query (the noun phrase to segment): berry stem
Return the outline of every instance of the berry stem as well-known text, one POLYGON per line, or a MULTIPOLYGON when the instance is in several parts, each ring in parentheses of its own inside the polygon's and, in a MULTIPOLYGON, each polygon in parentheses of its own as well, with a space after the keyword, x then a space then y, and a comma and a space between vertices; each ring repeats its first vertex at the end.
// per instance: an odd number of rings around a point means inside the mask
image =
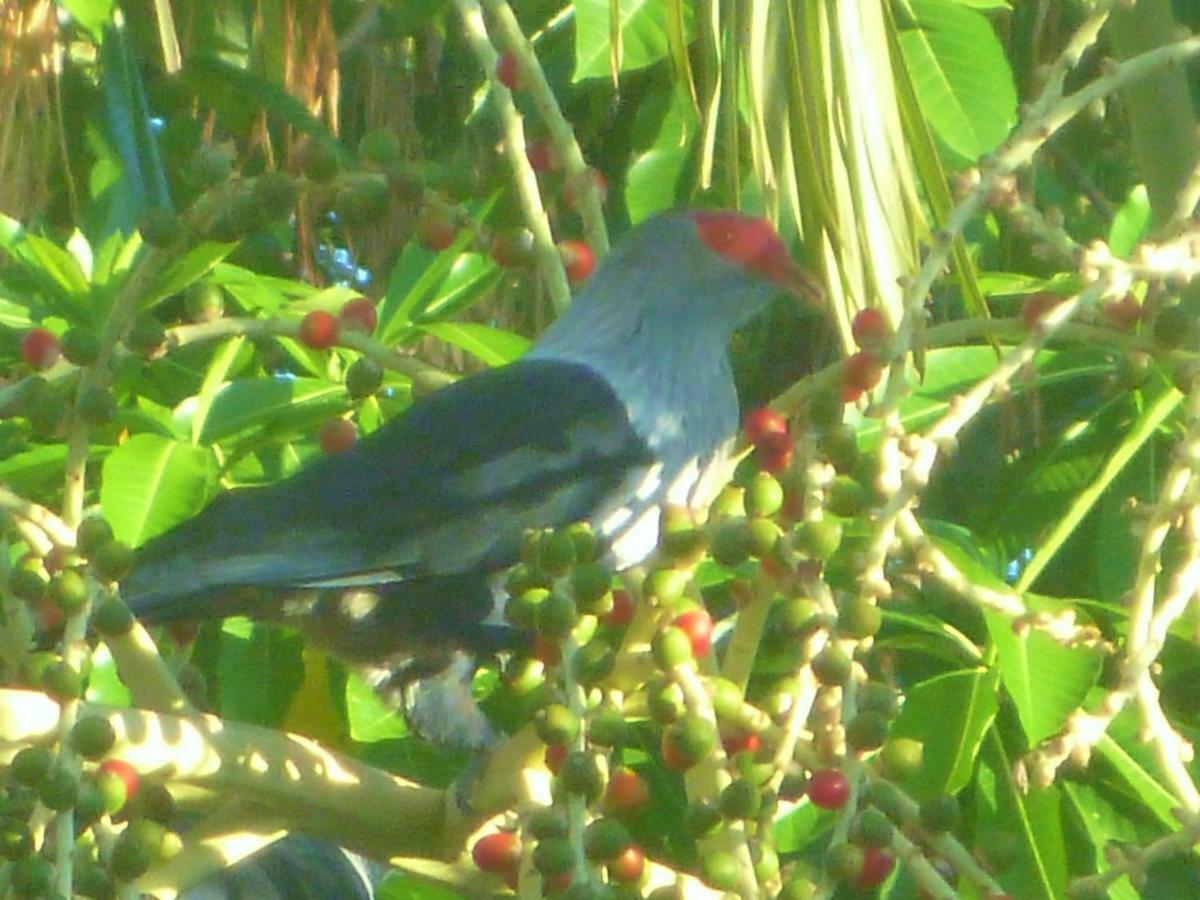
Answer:
MULTIPOLYGON (((489 36, 481 8, 477 0, 453 0, 462 20, 467 39, 484 72, 488 74, 504 133, 505 152, 512 170, 526 225, 534 236, 534 251, 542 278, 557 313, 561 314, 570 305, 570 290, 565 271, 558 253, 538 187, 536 175, 528 160, 522 120, 514 105, 511 92, 498 80, 496 73, 498 54, 489 36)), ((526 68, 528 60, 522 58, 522 71, 526 68)))

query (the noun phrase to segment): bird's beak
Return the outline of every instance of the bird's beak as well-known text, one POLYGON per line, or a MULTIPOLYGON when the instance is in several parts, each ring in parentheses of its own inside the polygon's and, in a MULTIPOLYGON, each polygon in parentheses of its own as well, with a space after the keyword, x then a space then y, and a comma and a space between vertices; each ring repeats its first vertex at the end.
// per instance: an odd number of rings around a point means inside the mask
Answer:
POLYGON ((789 293, 815 306, 824 306, 825 292, 820 282, 794 260, 785 252, 772 255, 763 268, 763 275, 780 286, 789 293))

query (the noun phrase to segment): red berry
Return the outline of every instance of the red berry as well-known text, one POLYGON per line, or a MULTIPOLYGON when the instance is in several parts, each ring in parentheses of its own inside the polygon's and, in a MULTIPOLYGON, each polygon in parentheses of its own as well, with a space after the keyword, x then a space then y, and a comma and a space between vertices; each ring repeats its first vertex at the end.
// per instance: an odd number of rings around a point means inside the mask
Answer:
POLYGON ((627 626, 632 619, 635 607, 633 599, 627 591, 621 590, 613 590, 612 595, 613 604, 611 610, 600 618, 601 623, 609 627, 618 629, 627 626))
POLYGON ((606 178, 598 169, 588 168, 583 172, 566 180, 563 186, 562 198, 565 206, 570 209, 574 210, 578 209, 580 196, 590 182, 598 193, 599 201, 602 205, 606 201, 608 187, 606 178))
POLYGON ((22 340, 20 349, 21 355, 26 364, 35 370, 41 371, 47 369, 57 362, 60 356, 60 351, 58 339, 54 334, 43 328, 33 328, 26 333, 22 340))
POLYGON ((374 333, 378 320, 376 308, 372 302, 366 297, 358 297, 349 301, 344 305, 339 313, 339 319, 342 328, 348 331, 360 331, 369 335, 374 333))
POLYGON ((882 883, 889 877, 895 866, 895 859, 883 849, 872 845, 868 845, 862 849, 863 859, 862 867, 854 881, 854 886, 861 890, 865 890, 876 887, 882 883))
POLYGON ((199 628, 199 624, 194 621, 181 621, 179 622, 174 622, 166 626, 166 631, 177 645, 185 647, 191 645, 197 639, 199 628))
POLYGON ((812 803, 819 808, 834 810, 841 808, 847 802, 850 792, 850 784, 844 773, 836 769, 824 769, 813 773, 808 783, 807 792, 812 803))
POLYGON ((842 377, 842 393, 844 402, 852 402, 877 385, 882 377, 883 365, 876 355, 870 351, 860 350, 846 359, 843 364, 842 377))
POLYGON ((742 428, 747 441, 755 446, 759 446, 767 435, 786 435, 788 430, 787 421, 783 415, 768 407, 761 407, 747 414, 743 422, 742 428))
POLYGON ((561 647, 558 642, 537 632, 533 637, 532 641, 531 656, 548 666, 555 665, 561 661, 561 647))
POLYGON ((851 333, 856 344, 861 348, 867 349, 876 347, 890 335, 890 329, 884 313, 879 308, 867 308, 859 311, 855 316, 851 325, 851 333))
POLYGON ((49 595, 44 595, 36 603, 36 617, 38 630, 43 633, 50 633, 57 632, 62 627, 65 620, 65 615, 61 606, 49 595))
POLYGON ((496 68, 496 76, 498 81, 511 91, 517 91, 519 82, 519 65, 516 56, 512 53, 506 52, 499 57, 496 68))
POLYGON ((473 862, 482 871, 499 874, 504 874, 518 871, 521 855, 520 844, 516 835, 512 832, 500 831, 485 835, 475 842, 471 850, 473 862))
POLYGON ((620 883, 627 884, 639 882, 645 870, 645 854, 636 844, 631 844, 622 852, 608 862, 608 873, 611 880, 620 883))
POLYGON ((1038 324, 1045 314, 1062 302, 1061 296, 1052 292, 1045 291, 1036 293, 1027 296, 1022 303, 1020 315, 1025 330, 1031 330, 1038 324))
POLYGON ((357 438, 357 428, 351 421, 341 418, 333 418, 323 423, 319 431, 318 440, 322 451, 329 456, 347 451, 353 446, 357 438))
POLYGON ((760 737, 754 732, 740 732, 723 737, 722 744, 727 756, 731 757, 743 752, 756 753, 760 746, 760 737))
POLYGON ((593 272, 596 264, 594 255, 590 247, 586 243, 576 240, 565 240, 558 245, 568 279, 571 284, 576 285, 586 280, 593 272))
POLYGON ((643 779, 635 772, 626 768, 619 768, 613 772, 606 787, 602 802, 604 811, 612 815, 619 815, 635 813, 645 806, 649 798, 649 788, 643 779))
POLYGON ((565 872, 559 874, 543 877, 542 882, 543 890, 547 896, 554 896, 565 892, 572 884, 573 876, 571 872, 565 872))
POLYGON ((707 655, 711 647, 711 642, 713 627, 713 621, 706 609, 693 609, 685 612, 676 617, 670 624, 678 628, 687 635, 691 642, 693 656, 698 659, 707 655))
POLYGON ((320 350, 327 349, 335 344, 338 340, 340 328, 338 321, 332 314, 323 310, 313 310, 304 316, 300 324, 298 336, 301 343, 312 349, 320 350))
POLYGON ((538 138, 528 142, 526 148, 526 154, 531 167, 536 172, 548 172, 558 168, 558 161, 556 152, 548 140, 544 138, 538 138))
POLYGON ((506 268, 516 268, 528 266, 533 260, 533 249, 532 236, 527 229, 516 229, 498 233, 493 238, 490 249, 490 255, 499 266, 506 268))
POLYGON ((428 210, 416 221, 415 230, 418 241, 429 250, 439 252, 451 246, 456 238, 458 230, 454 223, 444 215, 436 211, 428 210))
POLYGON ((140 783, 140 776, 136 769, 127 761, 117 758, 103 760, 97 768, 97 776, 109 775, 117 777, 124 783, 126 802, 132 799, 137 793, 140 783))
POLYGON ((790 436, 785 433, 766 434, 757 444, 756 451, 756 456, 760 469, 769 473, 778 474, 786 470, 790 465, 794 451, 794 444, 790 436))
POLYGON ((552 744, 547 745, 544 756, 544 761, 547 769, 553 774, 558 773, 569 751, 568 744, 552 744))
POLYGON ((1104 305, 1103 310, 1104 317, 1112 327, 1125 331, 1131 330, 1143 316, 1143 307, 1132 294, 1126 294, 1119 300, 1110 301, 1104 305))

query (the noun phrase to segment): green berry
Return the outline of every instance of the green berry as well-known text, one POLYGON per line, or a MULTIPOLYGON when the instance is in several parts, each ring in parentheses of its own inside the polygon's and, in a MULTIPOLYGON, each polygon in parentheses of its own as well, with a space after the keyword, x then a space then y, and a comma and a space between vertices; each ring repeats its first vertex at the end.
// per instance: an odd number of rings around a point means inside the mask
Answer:
POLYGON ((135 562, 134 550, 122 541, 112 540, 95 551, 91 556, 91 563, 94 571, 100 580, 108 582, 115 582, 127 577, 132 570, 135 562))
POLYGON ((106 796, 93 781, 83 781, 80 785, 75 807, 75 815, 77 828, 87 828, 99 819, 106 811, 106 796))
POLYGON ((334 203, 334 209, 341 222, 352 227, 359 227, 378 222, 388 211, 391 201, 386 179, 377 175, 368 175, 354 178, 338 190, 334 203))
POLYGON ((747 515, 751 517, 769 517, 774 515, 782 508, 784 496, 783 488, 775 476, 767 472, 758 472, 753 478, 746 490, 744 501, 747 515))
POLYGON ((84 389, 77 400, 76 409, 81 420, 90 426, 99 427, 111 423, 116 416, 118 409, 116 401, 109 391, 97 386, 91 386, 84 389))
POLYGON ((213 321, 222 317, 225 310, 225 293, 221 286, 210 281, 193 282, 187 289, 184 296, 184 303, 185 313, 189 321, 200 323, 213 321))
POLYGON ((737 517, 726 520, 719 525, 712 538, 709 552, 715 562, 728 568, 734 568, 742 564, 749 558, 753 545, 753 538, 746 518, 737 517))
POLYGON ((835 644, 829 643, 811 660, 811 666, 814 674, 821 683, 826 686, 840 686, 846 684, 850 676, 852 668, 852 659, 835 644))
POLYGON ((806 597, 799 597, 786 599, 778 608, 776 621, 781 632, 790 638, 805 636, 812 633, 819 624, 818 618, 820 611, 819 605, 813 600, 806 597))
POLYGON ((807 520, 797 525, 794 534, 797 548, 810 558, 821 561, 830 559, 840 546, 842 538, 842 527, 840 522, 827 518, 816 520, 807 520))
POLYGON ((838 629, 844 636, 858 640, 874 636, 879 630, 882 624, 882 612, 877 604, 865 596, 855 594, 843 599, 838 612, 838 629))
POLYGON ((573 630, 579 620, 579 615, 572 598, 564 591, 552 590, 542 603, 537 606, 535 614, 535 622, 538 632, 544 636, 552 639, 565 637, 573 630))
POLYGON ((46 580, 42 574, 34 569, 21 567, 12 571, 9 578, 9 588, 15 596, 30 603, 36 603, 45 597, 48 585, 46 580))
POLYGON ((570 572, 570 582, 572 594, 580 611, 586 614, 603 615, 612 608, 612 574, 608 567, 598 562, 583 562, 575 565, 570 572))
POLYGON ((580 722, 578 716, 563 704, 553 703, 539 709, 534 717, 534 726, 539 736, 544 743, 551 745, 561 745, 571 743, 579 733, 580 722))
POLYGON ((83 716, 75 723, 70 735, 71 746, 79 755, 86 759, 98 759, 106 755, 112 748, 116 739, 116 732, 109 720, 99 716, 83 716))
POLYGON ((875 710, 866 709, 858 712, 846 727, 846 740, 849 747, 854 750, 861 751, 873 750, 881 746, 886 739, 889 725, 887 718, 875 710))
POLYGON ((526 823, 527 832, 538 841, 543 841, 567 836, 569 832, 566 820, 560 811, 552 807, 540 807, 532 813, 526 823))
POLYGON ((559 782, 568 792, 581 795, 590 801, 599 797, 604 787, 604 779, 596 760, 592 754, 581 751, 571 751, 566 755, 558 773, 559 782))
POLYGON ((857 703, 860 710, 871 709, 886 717, 890 717, 894 715, 898 707, 898 696, 896 691, 889 685, 876 681, 870 681, 861 686, 858 692, 857 703))
POLYGON ((50 594, 58 607, 67 615, 72 615, 83 609, 87 602, 89 595, 86 579, 81 573, 73 569, 66 569, 59 572, 51 579, 49 587, 50 594))
POLYGON ((669 681, 655 684, 647 687, 647 700, 651 717, 657 722, 667 724, 678 721, 686 711, 686 704, 681 687, 676 683, 669 681))
POLYGON ((724 891, 732 891, 737 888, 739 880, 739 867, 736 859, 731 852, 724 850, 718 850, 713 852, 705 854, 701 862, 703 879, 711 887, 724 891))
POLYGON ((49 664, 42 674, 42 686, 53 697, 61 701, 77 699, 83 695, 83 679, 79 672, 63 660, 49 664))
POLYGON ((723 816, 729 819, 748 819, 756 817, 761 807, 762 795, 758 787, 746 779, 739 778, 728 785, 722 790, 718 800, 718 806, 723 816))
POLYGON ((326 182, 330 180, 337 174, 340 164, 338 152, 332 140, 310 136, 300 153, 300 164, 303 174, 309 179, 319 182, 326 182))
POLYGON ((295 208, 298 192, 295 180, 287 173, 276 170, 262 173, 254 182, 253 197, 259 208, 260 215, 267 221, 289 217, 295 208))
POLYGON ((44 779, 54 763, 55 755, 51 749, 46 747, 31 747, 23 747, 13 757, 9 771, 11 777, 20 784, 34 786, 44 779))
POLYGON ((851 472, 858 458, 857 441, 857 436, 853 427, 845 424, 838 424, 824 433, 818 443, 819 449, 830 461, 839 473, 851 472))
POLYGON ((780 863, 777 852, 770 846, 758 842, 751 844, 751 850, 755 875, 760 884, 766 883, 773 880, 779 875, 780 863))
POLYGON ((922 801, 920 805, 920 820, 923 827, 934 834, 954 830, 959 820, 959 807, 956 799, 950 795, 942 794, 922 801))
POLYGON ((369 357, 363 356, 354 362, 346 372, 346 384, 347 392, 352 399, 360 400, 376 393, 381 386, 383 377, 383 368, 379 363, 369 357))
POLYGON ((63 356, 71 363, 78 366, 88 366, 92 364, 100 357, 101 347, 99 339, 93 331, 82 327, 71 327, 60 337, 60 348, 63 356))
POLYGON ((715 725, 710 721, 697 715, 688 715, 668 728, 668 732, 675 746, 681 753, 695 761, 705 758, 712 752, 716 745, 718 737, 715 725))
POLYGON ((869 807, 860 811, 856 818, 853 830, 859 843, 870 846, 887 846, 891 843, 895 829, 891 820, 882 812, 875 808, 869 807))
POLYGON ((179 217, 173 210, 163 207, 156 207, 147 210, 139 220, 138 229, 145 244, 160 249, 170 248, 181 240, 185 232, 179 217))
POLYGON ((627 828, 618 820, 611 818, 599 818, 592 821, 585 829, 583 838, 585 855, 593 861, 607 861, 619 855, 633 843, 632 838, 627 828))
POLYGON ((50 810, 60 812, 70 809, 74 806, 79 792, 79 779, 75 774, 63 766, 54 764, 36 786, 39 800, 50 810))
POLYGON ((400 161, 401 154, 401 147, 399 139, 395 132, 390 129, 381 127, 368 130, 360 140, 358 147, 358 153, 361 160, 378 168, 385 168, 400 161))
POLYGON ((157 318, 147 312, 136 317, 123 341, 131 352, 140 356, 149 357, 156 355, 162 348, 165 342, 165 330, 157 318))
POLYGON ((549 574, 557 576, 565 573, 577 560, 575 539, 566 529, 556 529, 542 534, 538 544, 538 562, 542 569, 549 574))
POLYGON ((610 674, 616 662, 616 651, 606 640, 596 638, 586 644, 577 651, 573 659, 573 669, 576 679, 585 686, 596 684, 610 674))
POLYGON ((147 846, 127 830, 118 837, 113 847, 110 859, 110 868, 116 878, 123 881, 132 881, 144 874, 156 860, 157 853, 147 846))
POLYGON ((722 821, 722 815, 716 804, 708 801, 698 800, 691 803, 685 808, 682 820, 682 829, 684 834, 696 840, 712 833, 722 821))
POLYGON ((134 623, 134 618, 128 607, 121 601, 114 597, 104 601, 98 606, 93 615, 92 622, 98 633, 105 637, 121 637, 127 634, 132 630, 134 623))
POLYGON ((629 725, 620 711, 609 703, 598 708, 592 715, 589 721, 587 733, 588 739, 594 744, 605 747, 619 747, 628 741, 630 733, 629 725))
POLYGON ((41 856, 29 854, 13 863, 9 873, 9 883, 16 896, 22 898, 40 898, 49 896, 53 883, 54 872, 51 863, 41 856))
POLYGON ((740 723, 744 695, 742 689, 735 683, 727 679, 718 677, 711 680, 709 685, 714 711, 718 719, 735 724, 740 723))
POLYGON ((0 821, 0 857, 12 861, 19 860, 33 852, 33 839, 31 830, 27 822, 19 819, 6 817, 0 821))
POLYGON ((649 600, 656 601, 660 606, 671 607, 683 597, 688 581, 688 576, 683 572, 670 568, 660 568, 653 571, 647 576, 643 585, 644 596, 649 600))
POLYGON ((845 882, 853 882, 862 870, 864 858, 862 849, 853 844, 844 842, 831 847, 827 850, 825 863, 827 871, 837 880, 845 882))
POLYGON ((110 525, 102 518, 97 516, 85 519, 80 525, 76 534, 76 548, 83 555, 89 557, 102 547, 113 540, 113 533, 110 525))
POLYGON ((848 518, 852 518, 861 514, 867 508, 869 497, 866 488, 852 477, 848 475, 838 475, 830 487, 826 506, 829 511, 836 515, 848 518))
POLYGON ((771 556, 782 534, 782 530, 776 522, 770 519, 760 518, 749 521, 749 531, 751 539, 751 554, 759 559, 771 556))
POLYGON ((885 775, 894 781, 903 782, 919 771, 923 763, 923 743, 915 739, 903 737, 892 737, 884 743, 879 759, 885 775))
POLYGON ((690 638, 682 629, 672 626, 666 626, 658 631, 652 641, 652 650, 657 665, 664 670, 668 670, 692 660, 692 644, 690 638))
POLYGON ((565 838, 552 838, 538 842, 533 851, 533 863, 536 870, 544 877, 566 874, 571 871, 575 864, 574 853, 569 840, 565 838))

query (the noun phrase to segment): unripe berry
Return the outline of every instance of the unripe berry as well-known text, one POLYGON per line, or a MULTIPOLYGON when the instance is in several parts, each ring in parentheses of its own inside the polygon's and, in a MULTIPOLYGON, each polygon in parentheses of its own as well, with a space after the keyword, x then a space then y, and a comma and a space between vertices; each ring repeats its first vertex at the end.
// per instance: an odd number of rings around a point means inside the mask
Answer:
POLYGON ((364 356, 354 362, 346 372, 346 384, 347 392, 352 399, 361 400, 376 393, 382 384, 383 370, 379 364, 368 357, 364 356))
POLYGON ((903 782, 920 770, 923 762, 923 743, 915 739, 903 737, 892 737, 883 744, 879 759, 885 775, 894 781, 903 782))
POLYGON ((705 854, 701 862, 703 879, 710 886, 722 891, 733 891, 737 887, 739 879, 739 866, 737 860, 731 852, 724 850, 717 851, 705 854))
POLYGON ((632 839, 627 828, 620 822, 612 818, 598 818, 589 823, 584 832, 584 853, 590 860, 603 862, 616 857, 632 844, 632 839))
POLYGON ((662 755, 667 766, 677 771, 685 771, 707 756, 714 748, 718 739, 716 729, 712 722, 695 715, 689 715, 667 728, 662 738, 662 755))
POLYGON ((149 313, 143 313, 136 317, 124 338, 124 343, 132 353, 150 359, 159 355, 163 350, 166 336, 162 323, 153 315, 149 313))
POLYGON ((547 840, 539 841, 533 852, 533 865, 543 877, 566 874, 572 869, 575 863, 574 853, 570 843, 566 838, 556 838, 547 840))
POLYGON ((31 746, 18 750, 10 763, 9 774, 17 783, 32 786, 44 779, 56 760, 53 752, 49 747, 31 746))
POLYGON ((796 526, 794 533, 797 549, 813 560, 825 561, 832 557, 840 546, 842 537, 842 525, 829 517, 816 520, 806 520, 796 526))
POLYGON ((534 717, 534 726, 541 740, 547 744, 570 744, 578 735, 580 724, 578 717, 566 705, 551 703, 538 710, 534 717))
POLYGON ((834 643, 829 643, 813 658, 810 664, 814 674, 821 683, 826 686, 842 686, 848 681, 852 668, 852 662, 849 656, 834 643))
POLYGON ((953 830, 959 822, 959 807, 956 799, 949 795, 944 794, 932 797, 922 801, 920 805, 920 820, 923 827, 935 834, 953 830))
POLYGON ((127 576, 132 571, 135 561, 134 551, 122 541, 112 540, 95 550, 91 555, 91 566, 96 575, 101 581, 110 582, 119 581, 127 576))
POLYGON ((76 548, 83 555, 89 557, 100 548, 113 540, 113 533, 111 527, 104 519, 97 516, 86 518, 80 525, 76 534, 76 548))
POLYGON ((60 345, 63 356, 71 363, 78 366, 88 366, 95 362, 99 357, 101 350, 99 339, 93 331, 82 327, 73 327, 63 334, 60 341, 60 345))
POLYGON ((886 739, 888 731, 888 720, 878 712, 870 709, 859 711, 846 727, 846 743, 852 750, 863 751, 875 749, 881 746, 886 739))
POLYGON ((736 568, 748 559, 752 548, 753 538, 747 520, 736 516, 721 523, 714 534, 710 546, 710 554, 715 562, 728 568, 736 568))
POLYGON ((649 573, 643 585, 643 594, 649 600, 656 601, 660 606, 671 607, 681 599, 687 586, 687 576, 678 570, 666 568, 660 568, 649 573))
POLYGON ((59 813, 73 807, 79 794, 79 781, 76 775, 64 767, 54 764, 36 786, 39 800, 49 809, 59 813))
POLYGON ((361 160, 372 165, 377 168, 383 168, 399 161, 401 154, 401 146, 399 138, 392 129, 384 127, 377 127, 366 132, 360 140, 358 147, 358 153, 361 160))
POLYGON ((867 597, 855 594, 844 599, 840 605, 838 616, 838 629, 845 636, 859 640, 874 636, 880 629, 882 622, 882 612, 878 606, 867 597))
POLYGON ((73 749, 84 759, 98 759, 107 754, 112 748, 116 739, 116 733, 109 720, 100 716, 86 716, 79 718, 70 732, 70 742, 73 749))
POLYGON ((193 322, 208 322, 223 317, 225 306, 224 290, 218 285, 207 280, 190 285, 184 294, 184 305, 187 318, 193 322))
POLYGON ((128 607, 117 598, 113 597, 106 600, 98 606, 92 618, 92 623, 99 634, 105 637, 122 637, 130 632, 134 623, 134 618, 128 607))
POLYGON ((688 636, 680 628, 668 626, 656 633, 652 641, 652 649, 656 663, 660 668, 667 670, 686 663, 692 659, 692 644, 688 636))

